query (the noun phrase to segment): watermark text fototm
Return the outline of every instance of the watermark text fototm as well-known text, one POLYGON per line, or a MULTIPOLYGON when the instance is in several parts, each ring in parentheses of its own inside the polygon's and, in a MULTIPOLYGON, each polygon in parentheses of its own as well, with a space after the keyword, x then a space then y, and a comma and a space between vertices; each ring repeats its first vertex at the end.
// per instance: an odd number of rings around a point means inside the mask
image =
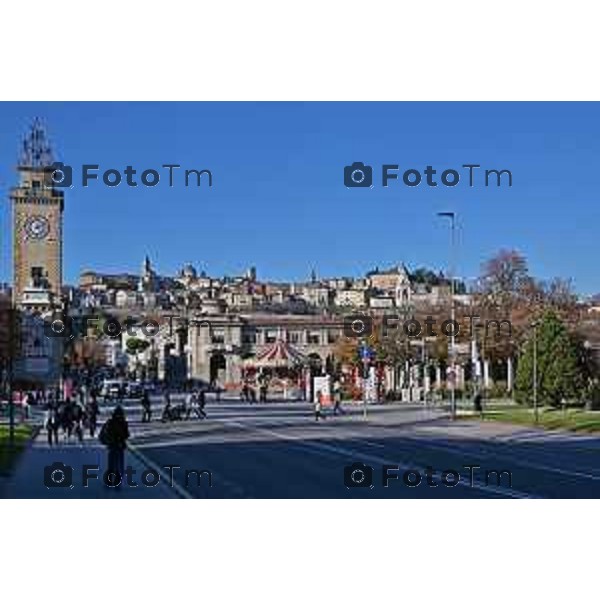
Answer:
MULTIPOLYGON (((122 474, 117 473, 107 470, 101 473, 99 464, 82 465, 79 484, 85 489, 100 481, 106 486, 111 488, 122 487, 136 488, 141 487, 152 488, 158 486, 162 481, 172 488, 177 484, 187 489, 204 485, 212 488, 212 471, 205 469, 182 469, 180 465, 168 464, 159 466, 167 472, 163 473, 153 468, 147 468, 140 473, 130 465, 125 468, 122 474)), ((62 462, 55 462, 44 468, 44 485, 48 488, 74 488, 74 468, 62 462)))
MULTIPOLYGON (((422 320, 414 318, 406 319, 394 314, 385 314, 378 323, 381 330, 381 337, 388 338, 396 332, 402 331, 407 337, 418 338, 422 336, 429 337, 435 337, 441 335, 448 337, 457 337, 461 332, 461 326, 458 320, 451 319, 439 320, 429 316, 422 320)), ((473 338, 475 329, 484 328, 486 337, 489 334, 512 336, 512 326, 510 321, 506 319, 487 319, 482 323, 476 323, 481 318, 477 315, 470 314, 464 316, 469 320, 468 337, 473 338)), ((344 317, 344 333, 346 337, 358 338, 372 336, 375 325, 373 318, 367 315, 357 314, 344 317)))
POLYGON ((210 169, 182 169, 182 164, 170 163, 163 164, 158 168, 139 169, 127 164, 123 169, 111 168, 101 169, 99 164, 81 164, 80 177, 74 177, 73 167, 60 162, 56 162, 45 169, 45 187, 73 187, 78 183, 85 188, 101 181, 106 187, 117 187, 122 184, 132 187, 155 187, 167 179, 169 188, 178 185, 185 187, 213 187, 213 175, 210 169))
MULTIPOLYGON (((460 470, 452 469, 439 470, 427 465, 424 469, 416 468, 410 468, 402 470, 399 464, 384 464, 381 468, 380 483, 381 487, 387 488, 395 484, 400 484, 410 488, 425 486, 433 488, 440 487, 452 488, 462 484, 470 487, 491 486, 512 488, 512 471, 504 469, 487 469, 482 471, 481 465, 473 464, 462 466, 460 470)), ((357 462, 344 467, 344 485, 348 488, 375 488, 374 470, 372 466, 357 462)))
POLYGON ((165 314, 159 319, 147 317, 141 319, 130 316, 126 316, 123 320, 115 317, 101 318, 96 315, 86 315, 76 318, 59 313, 52 313, 44 316, 44 335, 49 338, 65 338, 72 339, 105 336, 115 338, 125 334, 129 337, 135 337, 139 336, 149 338, 157 336, 162 328, 169 336, 182 327, 193 328, 206 328, 212 338, 212 326, 210 321, 206 319, 188 319, 178 315, 165 314))
MULTIPOLYGON (((455 187, 461 183, 461 172, 457 169, 447 169, 440 171, 429 164, 423 169, 409 168, 402 171, 399 164, 382 164, 381 169, 381 187, 388 188, 394 183, 399 184, 400 182, 407 187, 417 187, 422 184, 431 187, 436 187, 440 184, 445 187, 455 187)), ((461 165, 464 180, 468 180, 468 187, 480 186, 489 187, 494 186, 499 187, 503 186, 512 187, 513 183, 512 172, 508 169, 485 169, 481 171, 482 165, 473 163, 461 165)), ((373 167, 360 162, 355 162, 350 165, 344 167, 344 185, 348 188, 373 188, 373 167)))

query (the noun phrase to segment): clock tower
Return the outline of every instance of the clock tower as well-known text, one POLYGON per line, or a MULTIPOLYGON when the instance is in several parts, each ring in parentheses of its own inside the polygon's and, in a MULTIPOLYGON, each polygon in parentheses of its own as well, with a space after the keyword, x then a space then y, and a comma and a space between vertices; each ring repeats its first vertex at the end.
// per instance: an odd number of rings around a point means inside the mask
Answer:
POLYGON ((20 180, 18 186, 12 188, 10 194, 13 216, 13 252, 14 272, 13 301, 17 306, 23 303, 25 289, 45 289, 56 301, 60 300, 62 284, 63 191, 48 180, 47 169, 53 162, 52 151, 44 129, 39 121, 35 120, 29 132, 23 141, 17 169, 20 180))

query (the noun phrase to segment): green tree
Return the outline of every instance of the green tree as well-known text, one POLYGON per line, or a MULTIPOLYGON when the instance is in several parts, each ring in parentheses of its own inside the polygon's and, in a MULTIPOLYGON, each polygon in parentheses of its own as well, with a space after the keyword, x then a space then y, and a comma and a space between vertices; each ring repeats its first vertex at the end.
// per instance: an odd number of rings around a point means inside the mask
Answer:
MULTIPOLYGON (((537 377, 538 403, 557 407, 563 398, 570 399, 581 396, 585 385, 584 366, 580 359, 580 352, 576 340, 569 332, 564 324, 553 311, 546 311, 538 322, 536 329, 537 377)), ((531 405, 533 400, 534 338, 533 328, 524 346, 518 365, 516 379, 516 398, 519 402, 531 405)))
POLYGON ((137 355, 142 353, 148 348, 150 344, 147 340, 136 337, 131 337, 127 339, 126 346, 126 352, 132 355, 137 355))
POLYGON ((151 344, 147 340, 136 337, 129 337, 126 342, 126 352, 131 355, 135 357, 135 372, 137 376, 139 368, 139 355, 143 353, 151 344))

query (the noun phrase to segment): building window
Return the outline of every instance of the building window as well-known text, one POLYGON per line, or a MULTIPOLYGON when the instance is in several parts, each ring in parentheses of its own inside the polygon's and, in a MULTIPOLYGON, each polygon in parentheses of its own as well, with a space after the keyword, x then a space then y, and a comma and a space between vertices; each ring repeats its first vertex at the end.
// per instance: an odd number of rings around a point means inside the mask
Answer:
POLYGON ((242 342, 245 344, 256 344, 257 336, 255 331, 251 331, 247 332, 244 332, 242 336, 242 342))
POLYGON ((319 345, 321 341, 319 332, 314 332, 312 331, 308 333, 308 344, 319 345))
POLYGON ((224 330, 220 329, 215 329, 214 331, 213 329, 212 342, 214 344, 224 344, 225 342, 225 334, 224 330))
POLYGON ((277 331, 273 330, 266 330, 265 333, 265 343, 273 343, 276 341, 277 337, 277 331))
POLYGON ((328 342, 329 344, 333 344, 337 342, 339 338, 339 332, 334 330, 329 330, 328 333, 328 342))
POLYGON ((287 335, 287 339, 289 343, 293 344, 297 344, 301 343, 301 337, 300 332, 296 331, 289 331, 287 335))

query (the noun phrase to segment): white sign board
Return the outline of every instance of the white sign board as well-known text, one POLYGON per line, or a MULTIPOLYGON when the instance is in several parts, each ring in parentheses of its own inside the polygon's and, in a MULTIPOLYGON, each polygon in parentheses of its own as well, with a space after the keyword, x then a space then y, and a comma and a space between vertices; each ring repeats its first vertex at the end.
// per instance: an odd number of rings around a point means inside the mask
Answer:
POLYGON ((314 377, 313 382, 313 402, 316 402, 317 395, 320 391, 321 395, 321 402, 322 406, 329 406, 332 402, 331 394, 330 375, 324 376, 318 376, 314 377))

